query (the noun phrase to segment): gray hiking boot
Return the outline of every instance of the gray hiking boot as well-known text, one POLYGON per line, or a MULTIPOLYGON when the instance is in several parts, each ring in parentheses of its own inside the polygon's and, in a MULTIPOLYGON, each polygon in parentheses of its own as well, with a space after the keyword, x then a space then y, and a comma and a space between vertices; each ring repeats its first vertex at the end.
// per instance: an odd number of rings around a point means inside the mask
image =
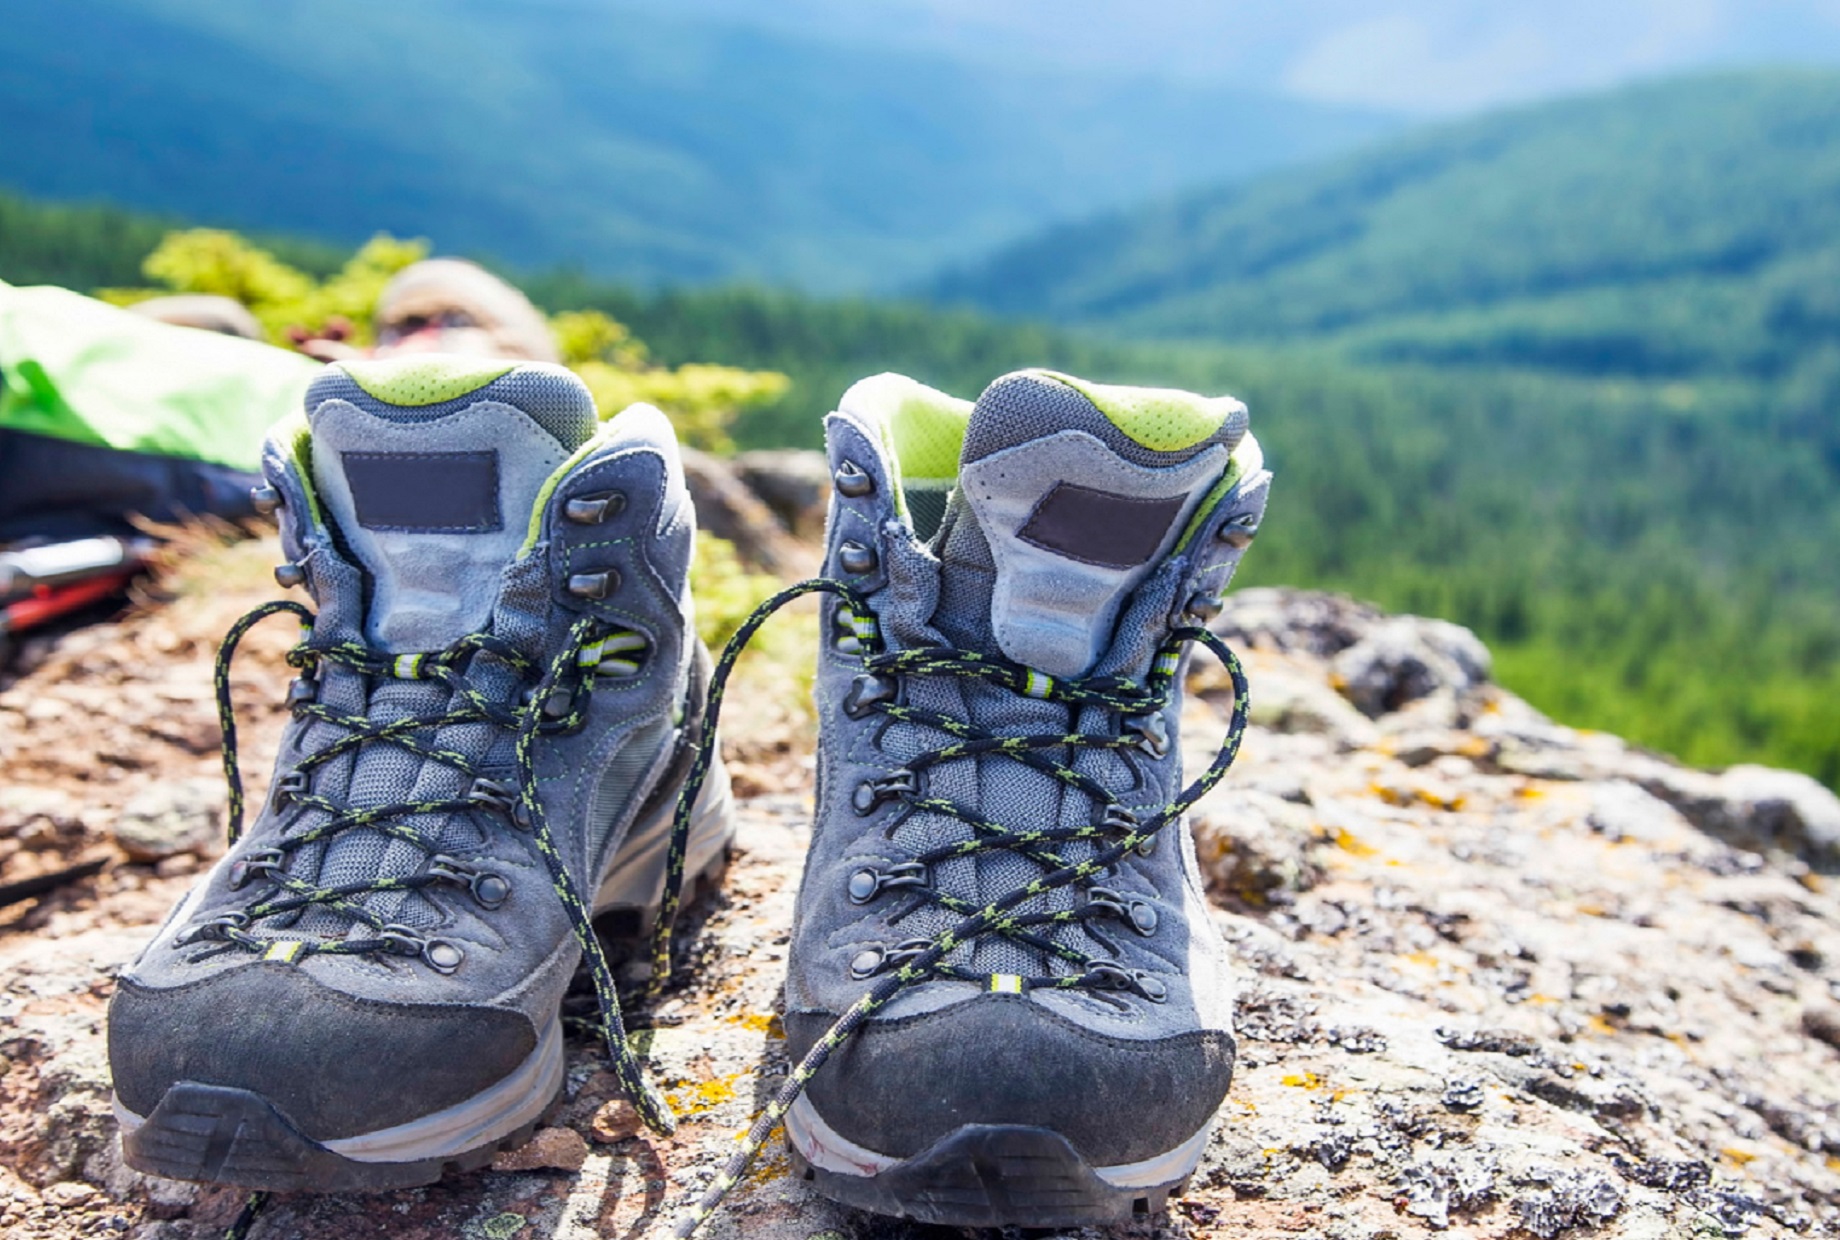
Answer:
POLYGON ((1183 810, 1226 769, 1234 742, 1186 794, 1179 760, 1180 652, 1190 640, 1226 649, 1203 630, 1262 514, 1269 481, 1239 402, 1157 390, 1105 387, 1035 370, 999 378, 972 407, 894 375, 856 384, 826 426, 836 483, 828 539, 828 571, 860 595, 867 615, 833 603, 819 662, 817 697, 821 725, 816 822, 789 955, 785 1025, 804 1089, 784 1115, 794 1159, 826 1196, 855 1207, 950 1226, 1068 1227, 1111 1222, 1158 1209, 1198 1163, 1234 1065, 1228 955, 1209 915, 1183 810))
MULTIPOLYGON (((585 950, 609 1028, 616 1067, 648 1116, 670 1122, 638 1080, 589 915, 616 908, 640 922, 661 903, 671 813, 700 717, 709 657, 694 636, 687 582, 695 522, 669 422, 641 405, 598 427, 588 391, 561 367, 429 356, 332 366, 309 389, 305 419, 275 430, 257 497, 281 510, 284 585, 306 585, 318 614, 289 601, 260 607, 231 631, 217 669, 232 787, 232 846, 122 976, 109 1013, 109 1052, 127 1163, 143 1172, 271 1190, 378 1190, 429 1182, 450 1168, 473 1168, 528 1132, 564 1085, 562 998, 585 950), (310 624, 291 659, 300 670, 271 788, 244 834, 228 704, 228 656, 250 624, 284 610, 310 624)), ((731 831, 726 774, 715 768, 695 807, 685 871, 693 877, 719 869, 731 831)))

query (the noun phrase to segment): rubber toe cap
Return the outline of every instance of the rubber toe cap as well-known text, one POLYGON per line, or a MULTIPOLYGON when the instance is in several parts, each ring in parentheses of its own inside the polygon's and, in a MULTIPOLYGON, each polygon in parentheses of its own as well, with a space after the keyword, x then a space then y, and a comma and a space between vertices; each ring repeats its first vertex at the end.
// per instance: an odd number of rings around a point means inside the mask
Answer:
MULTIPOLYGON (((1137 1162, 1167 1152, 1199 1132, 1224 1100, 1234 1063, 1234 1040, 1223 1030, 1197 1030, 1157 1039, 1124 1039, 1095 1034, 1025 997, 987 995, 945 1009, 891 1021, 871 1021, 854 1033, 815 1075, 807 1090, 813 1105, 838 1134, 869 1150, 895 1157, 912 1157, 966 1124, 1025 1125, 1046 1128, 1063 1136, 1095 1168, 1137 1162)), ((836 1020, 830 1014, 793 1012, 785 1018, 792 1059, 799 1060, 836 1020)))
POLYGON ((508 1076, 533 1052, 539 1038, 529 1019, 518 1012, 492 1007, 402 1004, 354 998, 324 985, 293 966, 259 961, 174 988, 149 988, 124 978, 109 1008, 109 1054, 116 1095, 134 1114, 148 1116, 173 1084, 184 1081, 249 1090, 270 1100, 307 1138, 323 1141, 364 1134, 414 1120, 466 1100, 508 1076))

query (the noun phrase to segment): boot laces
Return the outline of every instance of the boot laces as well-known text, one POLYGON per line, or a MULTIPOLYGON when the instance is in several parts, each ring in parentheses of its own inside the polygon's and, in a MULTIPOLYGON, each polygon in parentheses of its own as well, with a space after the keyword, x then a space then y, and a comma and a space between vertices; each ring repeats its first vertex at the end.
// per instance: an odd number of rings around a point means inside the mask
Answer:
MULTIPOLYGON (((341 734, 277 777, 279 795, 329 816, 324 821, 251 856, 253 877, 267 880, 268 888, 255 887, 249 906, 199 926, 200 937, 290 962, 312 953, 416 955, 438 971, 449 971, 451 945, 388 921, 368 906, 367 896, 452 884, 466 887, 489 908, 495 896, 488 874, 439 853, 433 842, 400 821, 414 815, 496 809, 530 833, 564 908, 594 989, 610 1068, 646 1125, 666 1136, 675 1130, 675 1118, 663 1098, 645 1079, 639 1055, 629 1047, 614 976, 592 925, 592 912, 563 857, 536 791, 536 740, 549 731, 571 731, 585 722, 592 675, 583 673, 605 650, 623 646, 602 622, 579 619, 548 664, 533 662, 511 644, 490 634, 473 634, 434 654, 393 656, 352 642, 322 643, 312 639, 313 612, 292 600, 259 605, 231 626, 218 651, 214 674, 229 805, 227 835, 231 846, 242 836, 245 807, 230 678, 235 651, 253 626, 274 615, 293 614, 303 625, 303 639, 286 657, 291 666, 308 673, 327 662, 367 675, 436 680, 452 691, 441 714, 411 714, 385 722, 334 710, 302 695, 290 695, 296 715, 334 726, 341 734), (357 806, 310 791, 311 771, 362 745, 388 743, 457 770, 474 781, 463 797, 357 806), (421 847, 432 859, 422 873, 329 887, 287 874, 287 859, 300 848, 362 827, 421 847), (516 764, 513 784, 484 778, 476 761, 417 735, 467 723, 490 723, 511 733, 516 764), (312 907, 332 908, 351 919, 357 937, 300 939, 263 935, 263 924, 312 907), (486 693, 469 673, 474 658, 496 658, 516 672, 519 684, 529 686, 515 705, 486 693)), ((267 1206, 269 1193, 253 1193, 226 1233, 226 1240, 244 1240, 267 1206)), ((683 851, 673 839, 680 882, 683 851)))
POLYGON ((665 900, 654 945, 653 992, 669 973, 670 928, 687 852, 692 807, 715 758, 717 723, 729 676, 740 654, 769 617, 800 596, 834 594, 848 609, 866 677, 949 676, 993 683, 1018 694, 1079 706, 1100 705, 1125 720, 1117 735, 1069 730, 1054 734, 1002 736, 953 717, 900 704, 884 687, 860 679, 850 698, 860 710, 937 730, 955 739, 915 756, 865 794, 953 818, 971 829, 970 839, 917 854, 907 871, 890 867, 897 884, 961 919, 935 935, 898 944, 870 975, 880 977, 817 1041, 756 1119, 736 1152, 675 1226, 675 1236, 688 1240, 742 1179, 811 1079, 856 1030, 909 986, 946 977, 1007 989, 1129 990, 1156 1002, 1156 979, 1049 937, 1054 929, 1129 905, 1119 894, 1096 884, 1130 853, 1144 848, 1220 782, 1237 756, 1248 718, 1248 687, 1240 662, 1223 640, 1202 626, 1183 626, 1168 633, 1144 682, 1119 677, 1061 680, 979 652, 937 647, 887 651, 865 600, 844 582, 819 578, 793 585, 767 600, 738 628, 717 662, 689 775, 680 793, 667 861, 665 900), (1208 768, 1169 802, 1147 813, 1126 809, 1111 792, 1052 753, 1158 744, 1155 725, 1133 726, 1131 721, 1158 718, 1173 700, 1182 650, 1192 642, 1205 646, 1225 664, 1235 691, 1228 733, 1208 768), (1052 775, 1085 794, 1097 808, 1091 824, 1016 830, 945 798, 923 793, 920 773, 942 763, 999 754, 1052 775), (924 874, 930 863, 1002 849, 1026 857, 1044 872, 979 906, 939 890, 924 874), (953 959, 960 949, 989 934, 1025 943, 1065 963, 1066 972, 1025 978, 972 971, 953 959), (1076 909, 1026 913, 1016 911, 1030 901, 1070 886, 1085 890, 1087 902, 1076 909), (1076 860, 1060 851, 1078 840, 1086 853, 1076 860))

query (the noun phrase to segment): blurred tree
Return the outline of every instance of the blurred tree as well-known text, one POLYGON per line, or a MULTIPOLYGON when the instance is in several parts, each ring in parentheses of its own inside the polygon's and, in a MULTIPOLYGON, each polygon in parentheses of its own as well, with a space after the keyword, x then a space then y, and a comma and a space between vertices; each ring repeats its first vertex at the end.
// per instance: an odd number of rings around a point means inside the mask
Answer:
POLYGON ((600 310, 568 311, 551 319, 563 359, 588 385, 604 415, 636 402, 650 403, 670 414, 681 438, 692 446, 719 453, 735 450, 729 427, 741 411, 776 400, 788 390, 790 379, 775 371, 751 371, 723 365, 693 362, 673 368, 650 365, 646 347, 622 324, 600 310))
POLYGON ((383 287, 395 273, 427 256, 428 246, 424 241, 404 241, 379 233, 325 280, 317 280, 235 233, 216 229, 191 229, 168 233, 142 264, 143 275, 165 287, 157 289, 102 289, 97 295, 114 304, 126 305, 170 292, 211 294, 228 297, 250 308, 273 344, 288 345, 290 328, 317 334, 340 320, 348 327, 352 342, 363 345, 373 340, 372 313, 383 287))
MULTIPOLYGON (((215 228, 169 232, 142 264, 143 275, 165 287, 157 289, 101 289, 98 296, 122 306, 169 292, 211 294, 230 297, 251 309, 272 343, 288 345, 295 330, 315 334, 336 326, 360 347, 374 341, 373 312, 385 286, 396 273, 428 256, 428 243, 377 234, 325 280, 318 280, 235 233, 215 228)), ((626 326, 600 310, 582 310, 559 314, 550 321, 563 359, 588 385, 604 418, 638 401, 653 404, 670 414, 681 438, 692 446, 719 453, 735 450, 729 427, 742 411, 778 400, 791 384, 784 374, 706 363, 666 367, 652 364, 648 349, 626 326)))

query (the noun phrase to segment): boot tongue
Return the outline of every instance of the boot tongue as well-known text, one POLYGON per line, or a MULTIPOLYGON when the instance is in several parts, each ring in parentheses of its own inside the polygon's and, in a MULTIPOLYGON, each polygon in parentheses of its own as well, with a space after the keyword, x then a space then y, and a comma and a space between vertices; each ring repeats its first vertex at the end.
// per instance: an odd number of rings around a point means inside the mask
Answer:
POLYGON ((345 547, 371 579, 364 611, 365 638, 376 648, 402 653, 438 650, 488 627, 504 568, 524 543, 531 510, 550 475, 595 431, 593 398, 575 377, 561 367, 441 355, 420 355, 332 366, 313 383, 307 398, 314 486, 345 547))
POLYGON ((1097 385, 1040 370, 1003 376, 984 391, 972 411, 961 455, 958 481, 933 547, 941 558, 941 595, 933 623, 950 640, 968 649, 993 652, 1058 678, 1086 674, 1110 645, 1120 610, 1130 593, 1177 544, 1190 517, 1228 466, 1228 458, 1247 428, 1245 407, 1231 398, 1204 398, 1177 391, 1097 385))

